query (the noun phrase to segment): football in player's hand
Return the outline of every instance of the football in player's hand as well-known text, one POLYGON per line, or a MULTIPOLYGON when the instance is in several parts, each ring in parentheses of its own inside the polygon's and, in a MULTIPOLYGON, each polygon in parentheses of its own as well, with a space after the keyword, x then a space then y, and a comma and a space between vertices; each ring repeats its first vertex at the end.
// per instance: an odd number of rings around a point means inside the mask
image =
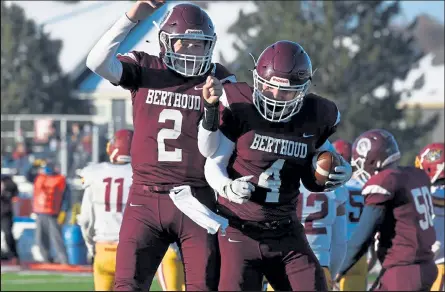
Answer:
POLYGON ((316 153, 313 160, 313 165, 315 180, 316 183, 321 186, 324 186, 329 179, 329 174, 334 173, 335 167, 342 165, 341 161, 337 153, 335 153, 328 151, 321 151, 323 152, 316 153))

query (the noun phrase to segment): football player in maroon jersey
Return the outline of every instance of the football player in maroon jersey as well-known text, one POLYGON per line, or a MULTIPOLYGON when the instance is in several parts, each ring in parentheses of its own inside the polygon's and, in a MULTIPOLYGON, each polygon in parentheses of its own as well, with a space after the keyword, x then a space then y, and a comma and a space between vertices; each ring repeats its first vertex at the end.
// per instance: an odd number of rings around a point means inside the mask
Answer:
POLYGON ((365 198, 365 206, 357 226, 348 244, 346 257, 340 270, 338 278, 345 274, 353 265, 367 250, 376 232, 380 232, 377 255, 382 265, 382 271, 380 275, 379 291, 429 291, 437 275, 437 269, 433 260, 434 255, 431 249, 436 237, 433 225, 433 210, 430 192, 430 180, 424 171, 411 166, 407 167, 398 166, 400 155, 398 145, 392 134, 385 130, 375 129, 364 132, 353 142, 352 153, 352 163, 355 177, 364 183, 362 194, 365 198))
POLYGON ((434 208, 434 217, 433 221, 436 232, 436 241, 432 248, 432 249, 435 254, 435 260, 438 270, 438 275, 430 291, 445 291, 445 234, 445 218, 444 220, 445 212, 445 147, 444 143, 428 143, 419 153, 416 157, 415 163, 416 167, 425 171, 429 177, 432 185, 431 190, 432 200, 434 208))
POLYGON ((236 79, 222 65, 212 63, 212 55, 216 39, 215 28, 207 13, 194 4, 182 3, 175 6, 165 14, 158 26, 160 50, 159 56, 133 51, 124 55, 116 55, 119 46, 133 27, 160 7, 164 1, 139 1, 109 29, 92 49, 87 59, 87 66, 94 72, 114 84, 129 90, 132 96, 134 133, 131 150, 133 181, 120 233, 114 290, 147 290, 170 243, 177 243, 182 252, 187 290, 216 290, 219 275, 216 231, 228 221, 213 212, 216 201, 213 191, 206 182, 204 174, 205 159, 199 152, 197 145, 198 124, 203 112, 202 97, 210 98, 221 95, 223 81, 236 79))
MULTIPOLYGON (((220 290, 261 290, 263 274, 275 290, 300 291, 327 291, 323 272, 318 261, 308 245, 303 228, 296 217, 296 208, 300 178, 310 191, 322 191, 337 187, 349 179, 351 174, 350 165, 343 159, 343 166, 337 166, 325 186, 319 186, 314 183, 310 167, 315 152, 323 150, 335 151, 327 140, 335 131, 340 119, 340 115, 334 102, 308 92, 312 78, 312 67, 310 57, 299 44, 289 41, 279 41, 266 48, 258 59, 253 75, 254 88, 245 83, 237 83, 232 86, 224 85, 224 92, 219 101, 215 98, 206 100, 207 115, 200 126, 198 140, 200 150, 207 158, 205 173, 208 182, 218 193, 218 212, 229 219, 229 227, 225 236, 219 235, 219 243, 221 255, 221 267, 220 290), (221 125, 217 123, 219 113, 216 109, 218 104, 222 104, 221 125)), ((322 203, 315 201, 316 206, 322 203)))

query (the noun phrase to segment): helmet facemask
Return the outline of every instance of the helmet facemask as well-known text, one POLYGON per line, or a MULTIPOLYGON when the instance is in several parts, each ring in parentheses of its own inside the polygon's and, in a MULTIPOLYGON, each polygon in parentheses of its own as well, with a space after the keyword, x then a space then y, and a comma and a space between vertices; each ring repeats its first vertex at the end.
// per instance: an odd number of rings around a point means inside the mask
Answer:
POLYGON ((253 98, 254 105, 262 116, 262 117, 271 122, 284 122, 288 120, 293 116, 299 112, 303 103, 303 99, 309 89, 311 82, 311 78, 301 84, 295 85, 290 85, 289 80, 281 78, 272 77, 270 81, 267 80, 258 75, 256 68, 253 72, 254 87, 253 98), (294 92, 294 96, 291 100, 284 101, 269 97, 263 94, 263 89, 266 87, 279 90, 287 93, 294 92))
POLYGON ((353 158, 351 161, 351 165, 353 169, 353 173, 352 177, 361 183, 364 184, 370 179, 371 175, 371 174, 366 171, 365 168, 365 158, 359 157, 358 158, 354 160, 353 158))
POLYGON ((201 76, 205 74, 209 70, 211 66, 213 50, 216 42, 216 35, 210 36, 206 35, 205 36, 201 30, 187 30, 185 34, 170 34, 163 31, 160 32, 159 37, 160 45, 164 48, 163 61, 168 68, 186 77, 201 76), (178 53, 174 52, 174 42, 179 39, 184 40, 201 40, 205 42, 205 50, 204 55, 200 56, 178 53))
POLYGON ((372 161, 367 172, 365 164, 366 162, 366 157, 359 157, 351 160, 351 165, 353 169, 353 177, 359 181, 364 184, 371 178, 371 176, 376 174, 391 164, 399 160, 401 156, 400 152, 396 152, 386 158, 383 162, 379 161, 372 161), (373 171, 373 174, 369 173, 373 171))

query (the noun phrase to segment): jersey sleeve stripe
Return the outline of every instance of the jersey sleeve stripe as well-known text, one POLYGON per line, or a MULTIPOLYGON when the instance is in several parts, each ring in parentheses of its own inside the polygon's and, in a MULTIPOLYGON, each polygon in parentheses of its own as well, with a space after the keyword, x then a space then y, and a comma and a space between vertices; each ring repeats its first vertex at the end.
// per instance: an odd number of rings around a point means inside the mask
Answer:
POLYGON ((362 195, 377 194, 388 195, 388 196, 392 194, 389 191, 382 187, 378 185, 369 185, 364 188, 362 192, 362 195))

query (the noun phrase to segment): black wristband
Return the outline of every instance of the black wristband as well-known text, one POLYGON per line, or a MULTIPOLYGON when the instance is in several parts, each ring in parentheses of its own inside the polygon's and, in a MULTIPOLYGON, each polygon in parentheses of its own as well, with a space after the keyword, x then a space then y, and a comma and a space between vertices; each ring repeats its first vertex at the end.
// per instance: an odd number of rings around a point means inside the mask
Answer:
POLYGON ((203 128, 209 131, 214 132, 218 130, 219 126, 219 100, 215 103, 211 104, 207 102, 207 101, 203 99, 204 103, 204 115, 202 123, 203 128))

